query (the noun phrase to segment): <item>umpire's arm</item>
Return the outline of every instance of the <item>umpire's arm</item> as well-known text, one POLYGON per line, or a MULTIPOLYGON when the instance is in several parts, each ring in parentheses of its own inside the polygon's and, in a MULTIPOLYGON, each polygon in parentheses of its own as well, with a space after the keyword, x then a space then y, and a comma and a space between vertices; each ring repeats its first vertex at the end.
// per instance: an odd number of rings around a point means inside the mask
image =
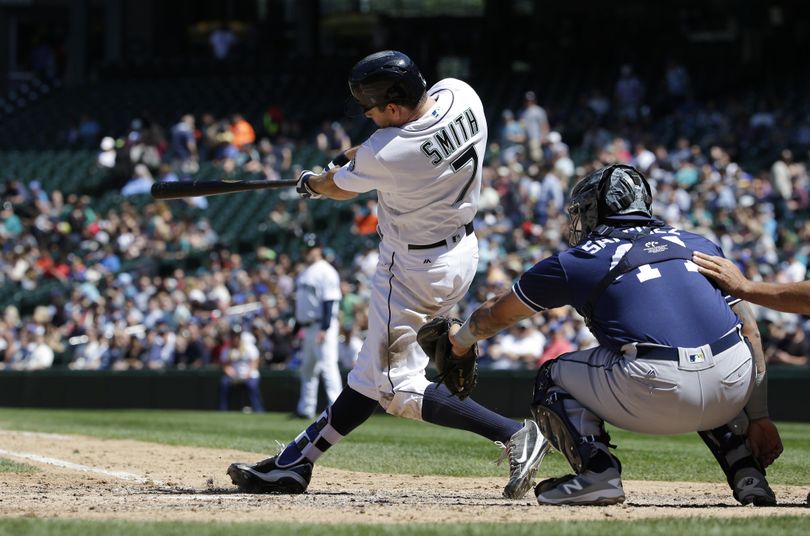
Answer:
POLYGON ((756 378, 753 392, 745 408, 750 421, 747 435, 750 447, 753 453, 764 467, 770 465, 783 451, 781 439, 776 428, 769 419, 767 401, 767 387, 766 364, 762 343, 755 315, 749 303, 741 301, 731 307, 742 321, 742 333, 750 342, 756 367, 756 378))

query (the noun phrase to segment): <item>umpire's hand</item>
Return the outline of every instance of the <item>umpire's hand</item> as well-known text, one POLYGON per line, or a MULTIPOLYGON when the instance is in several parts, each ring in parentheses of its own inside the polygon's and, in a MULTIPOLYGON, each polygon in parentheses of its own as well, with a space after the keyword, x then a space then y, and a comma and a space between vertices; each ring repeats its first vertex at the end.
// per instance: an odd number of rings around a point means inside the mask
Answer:
POLYGON ((753 454, 763 467, 768 467, 780 456, 783 451, 783 445, 777 429, 773 423, 768 417, 750 420, 747 436, 750 448, 753 454))

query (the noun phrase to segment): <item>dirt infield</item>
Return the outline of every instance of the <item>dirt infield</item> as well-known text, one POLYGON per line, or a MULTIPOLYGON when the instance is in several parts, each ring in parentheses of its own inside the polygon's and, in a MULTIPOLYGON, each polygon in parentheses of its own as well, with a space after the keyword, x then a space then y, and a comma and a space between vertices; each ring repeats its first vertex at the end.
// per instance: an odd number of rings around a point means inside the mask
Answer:
POLYGON ((626 504, 608 507, 539 507, 529 493, 524 500, 507 500, 501 497, 502 478, 461 478, 361 473, 317 467, 308 493, 296 496, 250 495, 237 493, 224 472, 231 461, 254 461, 257 455, 239 451, 172 446, 124 440, 107 440, 89 437, 0 431, 0 457, 35 465, 42 470, 32 474, 2 473, 3 492, 0 498, 0 516, 13 516, 100 519, 152 520, 354 523, 511 522, 566 520, 630 519, 673 516, 730 517, 810 514, 810 508, 804 507, 808 488, 792 486, 774 486, 781 506, 773 508, 739 507, 724 484, 625 481, 626 504))

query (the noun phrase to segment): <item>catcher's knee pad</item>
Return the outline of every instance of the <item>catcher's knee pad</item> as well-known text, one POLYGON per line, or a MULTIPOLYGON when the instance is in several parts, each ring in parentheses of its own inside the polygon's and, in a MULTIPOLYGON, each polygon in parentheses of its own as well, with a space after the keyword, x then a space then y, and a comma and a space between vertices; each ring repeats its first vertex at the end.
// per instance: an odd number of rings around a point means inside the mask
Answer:
POLYGON ((564 407, 564 399, 574 399, 569 394, 554 386, 550 373, 553 362, 548 362, 538 370, 532 406, 532 413, 541 431, 555 449, 562 453, 573 469, 577 474, 582 473, 588 466, 589 462, 599 449, 594 443, 603 443, 609 446, 609 437, 603 429, 601 436, 583 435, 574 427, 564 407))
POLYGON ((765 470, 753 455, 746 442, 745 436, 737 433, 730 427, 725 425, 711 430, 698 432, 718 462, 727 478, 728 483, 733 489, 735 484, 735 476, 740 469, 753 468, 765 475, 765 470))

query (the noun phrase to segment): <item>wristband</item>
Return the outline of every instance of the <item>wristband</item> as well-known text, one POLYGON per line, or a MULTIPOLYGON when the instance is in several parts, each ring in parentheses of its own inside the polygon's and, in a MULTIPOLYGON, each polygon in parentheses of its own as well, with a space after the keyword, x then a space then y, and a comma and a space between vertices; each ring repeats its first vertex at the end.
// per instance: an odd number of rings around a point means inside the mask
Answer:
POLYGON ((346 164, 350 161, 345 152, 341 152, 327 165, 327 169, 331 170, 332 169, 337 167, 341 167, 346 164))
POLYGON ((457 344, 466 347, 471 347, 476 344, 477 340, 475 336, 471 331, 469 323, 469 319, 467 319, 461 327, 459 331, 454 334, 453 336, 457 344))

